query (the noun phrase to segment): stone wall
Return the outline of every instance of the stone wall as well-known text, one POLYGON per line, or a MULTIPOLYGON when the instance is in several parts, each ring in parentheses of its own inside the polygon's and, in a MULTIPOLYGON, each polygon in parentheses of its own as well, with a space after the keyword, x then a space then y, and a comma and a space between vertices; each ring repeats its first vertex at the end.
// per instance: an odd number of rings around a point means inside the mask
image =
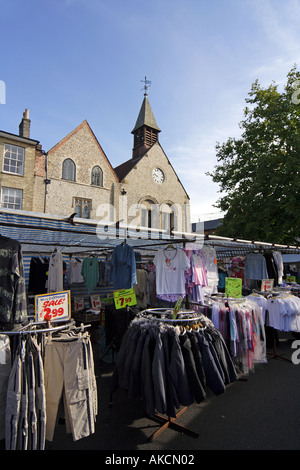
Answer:
POLYGON ((69 215, 74 212, 74 198, 91 199, 92 203, 90 218, 95 219, 98 206, 102 204, 110 204, 112 199, 112 194, 118 185, 118 181, 106 156, 91 130, 87 122, 85 121, 71 133, 48 152, 47 177, 52 181, 48 186, 46 212, 61 215, 69 215), (63 161, 68 158, 72 159, 76 166, 76 176, 75 181, 70 181, 62 179, 62 173, 63 161), (97 165, 103 170, 103 187, 95 186, 91 185, 92 177, 92 168, 97 165))

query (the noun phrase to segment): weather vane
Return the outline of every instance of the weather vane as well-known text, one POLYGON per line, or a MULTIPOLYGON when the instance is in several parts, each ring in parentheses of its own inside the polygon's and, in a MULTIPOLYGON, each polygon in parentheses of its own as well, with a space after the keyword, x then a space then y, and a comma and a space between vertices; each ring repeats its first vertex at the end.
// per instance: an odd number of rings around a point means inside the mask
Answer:
POLYGON ((144 95, 147 96, 147 91, 149 87, 150 87, 152 82, 146 79, 146 75, 144 80, 142 80, 140 81, 144 83, 144 87, 143 88, 145 92, 144 95))

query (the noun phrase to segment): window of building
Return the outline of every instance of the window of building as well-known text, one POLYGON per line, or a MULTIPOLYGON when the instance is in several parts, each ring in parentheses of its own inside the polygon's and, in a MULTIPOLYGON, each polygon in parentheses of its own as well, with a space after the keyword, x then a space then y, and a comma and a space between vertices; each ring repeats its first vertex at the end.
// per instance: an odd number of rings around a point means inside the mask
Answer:
POLYGON ((91 205, 92 201, 88 199, 86 199, 75 197, 74 200, 74 213, 75 211, 77 217, 84 218, 90 218, 91 205))
POLYGON ((145 227, 157 229, 159 228, 159 215, 158 208, 157 204, 153 201, 149 199, 143 201, 140 207, 141 225, 143 227, 145 227))
POLYGON ((103 186, 103 173, 102 169, 98 166, 95 166, 92 170, 92 179, 91 184, 97 186, 103 186))
POLYGON ((173 231, 175 227, 175 213, 170 206, 166 204, 166 206, 165 204, 161 213, 161 223, 162 229, 171 233, 172 229, 173 231))
POLYGON ((5 187, 1 187, 1 207, 11 209, 22 209, 23 190, 18 189, 5 187))
POLYGON ((3 171, 15 174, 23 176, 24 172, 24 161, 25 149, 21 147, 14 145, 8 144, 4 144, 3 171))
POLYGON ((67 158, 69 159, 64 160, 62 170, 62 178, 66 180, 73 181, 75 181, 76 172, 76 168, 75 164, 72 159, 67 158))

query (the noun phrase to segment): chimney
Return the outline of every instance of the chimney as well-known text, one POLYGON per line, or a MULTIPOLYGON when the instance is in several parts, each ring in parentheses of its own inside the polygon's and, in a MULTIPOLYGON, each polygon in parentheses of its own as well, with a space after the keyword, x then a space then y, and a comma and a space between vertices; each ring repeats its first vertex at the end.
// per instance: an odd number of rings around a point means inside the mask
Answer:
POLYGON ((26 108, 24 114, 23 112, 23 117, 21 122, 19 126, 19 136, 27 138, 30 138, 30 124, 31 122, 29 118, 29 110, 27 109, 26 108))

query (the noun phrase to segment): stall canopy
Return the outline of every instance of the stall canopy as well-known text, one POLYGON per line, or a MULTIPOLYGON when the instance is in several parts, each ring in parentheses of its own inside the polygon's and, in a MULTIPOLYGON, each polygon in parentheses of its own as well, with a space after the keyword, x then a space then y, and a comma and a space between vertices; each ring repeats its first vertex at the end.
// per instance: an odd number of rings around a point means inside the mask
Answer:
POLYGON ((151 232, 144 228, 129 226, 123 226, 117 223, 108 225, 95 220, 58 216, 0 208, 0 234, 19 241, 24 252, 35 252, 48 253, 59 246, 64 253, 82 253, 94 250, 102 250, 112 249, 125 240, 135 249, 143 251, 152 251, 169 242, 174 244, 195 243, 200 247, 204 244, 215 246, 218 259, 246 254, 258 250, 276 249, 286 254, 300 254, 300 247, 238 239, 198 234, 194 232, 190 233, 184 233, 174 232, 170 235, 167 231, 160 231, 151 229, 151 232))

